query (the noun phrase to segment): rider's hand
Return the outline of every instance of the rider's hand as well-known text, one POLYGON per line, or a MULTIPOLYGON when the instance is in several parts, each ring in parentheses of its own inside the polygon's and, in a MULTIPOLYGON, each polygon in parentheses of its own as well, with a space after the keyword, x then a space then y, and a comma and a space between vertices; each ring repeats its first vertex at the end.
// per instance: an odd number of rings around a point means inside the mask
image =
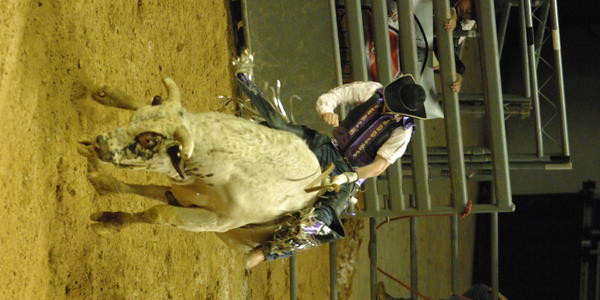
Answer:
POLYGON ((334 127, 338 127, 339 125, 339 116, 335 113, 325 113, 321 115, 321 116, 324 122, 334 127))
POLYGON ((333 177, 331 181, 331 184, 335 184, 340 185, 342 184, 354 182, 358 180, 359 178, 358 174, 355 172, 345 172, 341 174, 333 177))
POLYGON ((247 255, 246 260, 246 269, 248 270, 254 267, 264 261, 265 261, 266 258, 262 249, 257 249, 253 250, 247 255))

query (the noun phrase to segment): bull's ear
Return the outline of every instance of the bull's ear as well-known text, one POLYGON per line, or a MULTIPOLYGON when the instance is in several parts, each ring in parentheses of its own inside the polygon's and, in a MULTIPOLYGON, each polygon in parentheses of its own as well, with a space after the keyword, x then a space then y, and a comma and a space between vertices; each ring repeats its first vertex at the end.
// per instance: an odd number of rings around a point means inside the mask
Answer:
POLYGON ((163 79, 163 82, 168 92, 167 102, 181 103, 181 95, 179 87, 176 84, 173 79, 167 77, 163 79))
POLYGON ((190 158, 191 157, 194 150, 194 141, 191 136, 189 131, 186 127, 182 126, 180 126, 175 130, 174 135, 174 139, 178 141, 182 148, 181 150, 183 158, 186 160, 190 158))

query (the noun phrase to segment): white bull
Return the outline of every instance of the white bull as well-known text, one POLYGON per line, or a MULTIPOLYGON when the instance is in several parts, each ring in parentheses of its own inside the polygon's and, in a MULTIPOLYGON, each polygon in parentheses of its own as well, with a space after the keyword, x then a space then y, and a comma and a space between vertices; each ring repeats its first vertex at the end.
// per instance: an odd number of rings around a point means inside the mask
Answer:
POLYGON ((103 88, 93 94, 95 100, 105 105, 135 110, 132 119, 128 125, 98 136, 95 142, 82 144, 83 153, 118 166, 153 171, 170 176, 173 186, 137 185, 121 182, 109 176, 90 170, 87 176, 101 194, 115 192, 134 193, 165 202, 147 210, 135 213, 117 212, 99 212, 92 215, 94 230, 119 229, 134 223, 147 223, 167 225, 190 231, 221 232, 271 223, 287 213, 296 211, 312 203, 316 197, 316 192, 306 193, 305 188, 319 182, 321 172, 318 161, 303 140, 290 133, 269 128, 232 115, 213 112, 191 113, 182 108, 180 91, 173 80, 166 78, 164 83, 168 91, 168 98, 153 97, 152 105, 140 105, 132 98, 117 90, 103 88), (174 205, 173 198, 177 200, 178 205, 174 205))

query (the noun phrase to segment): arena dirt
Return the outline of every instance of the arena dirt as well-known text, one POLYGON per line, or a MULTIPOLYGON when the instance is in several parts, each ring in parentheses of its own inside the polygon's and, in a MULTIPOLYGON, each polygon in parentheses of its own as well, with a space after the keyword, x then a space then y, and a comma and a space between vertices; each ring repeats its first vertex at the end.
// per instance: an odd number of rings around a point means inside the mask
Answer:
MULTIPOLYGON (((51 1, 0 0, 0 115, 2 134, 0 155, 0 299, 288 299, 289 283, 288 261, 283 260, 261 265, 247 273, 243 266, 243 252, 228 246, 213 233, 191 233, 164 226, 136 225, 115 234, 100 236, 90 230, 89 215, 99 210, 140 211, 153 205, 153 201, 133 196, 99 196, 86 179, 86 160, 77 153, 77 142, 127 122, 129 115, 127 111, 103 107, 91 100, 89 90, 104 83, 122 89, 131 95, 147 99, 165 92, 160 80, 169 75, 182 89, 184 105, 191 111, 206 111, 218 107, 217 95, 236 94, 230 63, 235 53, 227 0, 177 1, 148 0, 128 1, 85 0, 51 1)), ((353 220, 349 227, 350 237, 338 243, 340 274, 340 296, 344 299, 365 294, 367 275, 355 276, 355 264, 366 270, 364 221, 353 220), (351 285, 363 290, 351 296, 351 285)), ((304 252, 298 257, 299 299, 327 299, 329 277, 328 246, 322 246, 304 252)), ((102 170, 127 182, 166 184, 166 178, 155 174, 117 169, 106 165, 102 170)), ((426 281, 440 290, 429 296, 442 296, 449 290, 447 281, 439 287, 437 277, 426 281)), ((447 258, 448 250, 426 246, 435 257, 447 258)), ((437 224, 423 230, 434 233, 447 224, 437 224)), ((437 236, 425 234, 420 243, 424 243, 437 236)), ((409 270, 405 262, 399 266, 403 275, 409 270)), ((404 251, 387 257, 409 257, 404 251)), ((421 256, 428 265, 432 260, 427 256, 421 256)), ((434 264, 428 269, 435 270, 439 267, 434 264)), ((391 252, 398 246, 388 246, 391 252)))
MULTIPOLYGON (((144 225, 134 226, 114 235, 100 236, 90 230, 89 214, 99 210, 140 211, 155 203, 140 197, 98 196, 87 180, 85 159, 77 153, 77 143, 80 138, 94 135, 127 122, 130 113, 114 108, 102 107, 90 99, 89 88, 103 84, 119 87, 134 96, 147 98, 164 92, 160 78, 171 76, 182 87, 184 105, 194 112, 214 109, 218 103, 216 96, 235 93, 230 63, 234 53, 233 38, 227 0, 177 1, 108 1, 100 0, 46 1, 0 0, 0 113, 3 141, 0 145, 0 287, 0 299, 283 299, 288 297, 288 266, 285 260, 260 266, 248 273, 243 269, 243 253, 229 247, 212 233, 190 233, 167 227, 144 225)), ((326 288, 307 289, 328 280, 327 248, 323 247, 299 256, 300 292, 302 299, 324 299, 328 293, 326 288)), ((122 170, 107 166, 103 170, 126 181, 137 183, 166 183, 165 178, 154 174, 122 170)))

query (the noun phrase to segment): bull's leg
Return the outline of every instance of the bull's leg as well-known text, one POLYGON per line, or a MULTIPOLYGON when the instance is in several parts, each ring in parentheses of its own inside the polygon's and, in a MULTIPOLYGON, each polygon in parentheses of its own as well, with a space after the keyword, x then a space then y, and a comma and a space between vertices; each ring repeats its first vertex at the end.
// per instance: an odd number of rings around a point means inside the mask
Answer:
MULTIPOLYGON (((104 105, 109 106, 132 110, 135 110, 148 104, 140 101, 120 90, 104 86, 103 86, 92 93, 92 97, 98 102, 104 105)), ((168 101, 180 102, 181 98, 181 94, 179 89, 175 83, 171 78, 164 78, 163 83, 167 89, 168 93, 168 101)), ((152 104, 159 104, 164 101, 159 96, 155 96, 152 101, 152 104)))
POLYGON ((106 86, 103 86, 92 93, 92 97, 98 102, 102 104, 107 106, 111 106, 125 109, 134 110, 146 104, 139 101, 120 90, 111 88, 106 86))
POLYGON ((97 171, 99 168, 100 161, 97 154, 94 149, 93 143, 87 140, 82 140, 78 142, 78 147, 77 149, 79 154, 87 158, 87 163, 88 171, 97 171))
POLYGON ((167 225, 190 231, 201 232, 224 232, 239 226, 234 224, 216 213, 206 209, 197 207, 192 208, 180 207, 168 205, 157 205, 147 210, 139 213, 111 212, 100 212, 92 215, 90 219, 100 222, 93 225, 96 232, 102 232, 108 230, 118 231, 123 228, 136 223, 143 223, 167 225))
POLYGON ((150 185, 143 185, 129 184, 121 181, 111 176, 97 172, 89 172, 87 177, 99 194, 104 195, 114 193, 125 193, 134 194, 146 197, 168 203, 168 200, 165 195, 170 190, 170 186, 150 185))
POLYGON ((81 141, 78 146, 78 152, 88 160, 88 172, 87 177, 100 195, 104 195, 114 193, 126 193, 139 195, 168 203, 168 199, 164 196, 166 192, 170 191, 170 187, 166 186, 152 185, 138 185, 125 183, 111 176, 98 172, 99 168, 99 160, 94 148, 90 142, 81 141))

